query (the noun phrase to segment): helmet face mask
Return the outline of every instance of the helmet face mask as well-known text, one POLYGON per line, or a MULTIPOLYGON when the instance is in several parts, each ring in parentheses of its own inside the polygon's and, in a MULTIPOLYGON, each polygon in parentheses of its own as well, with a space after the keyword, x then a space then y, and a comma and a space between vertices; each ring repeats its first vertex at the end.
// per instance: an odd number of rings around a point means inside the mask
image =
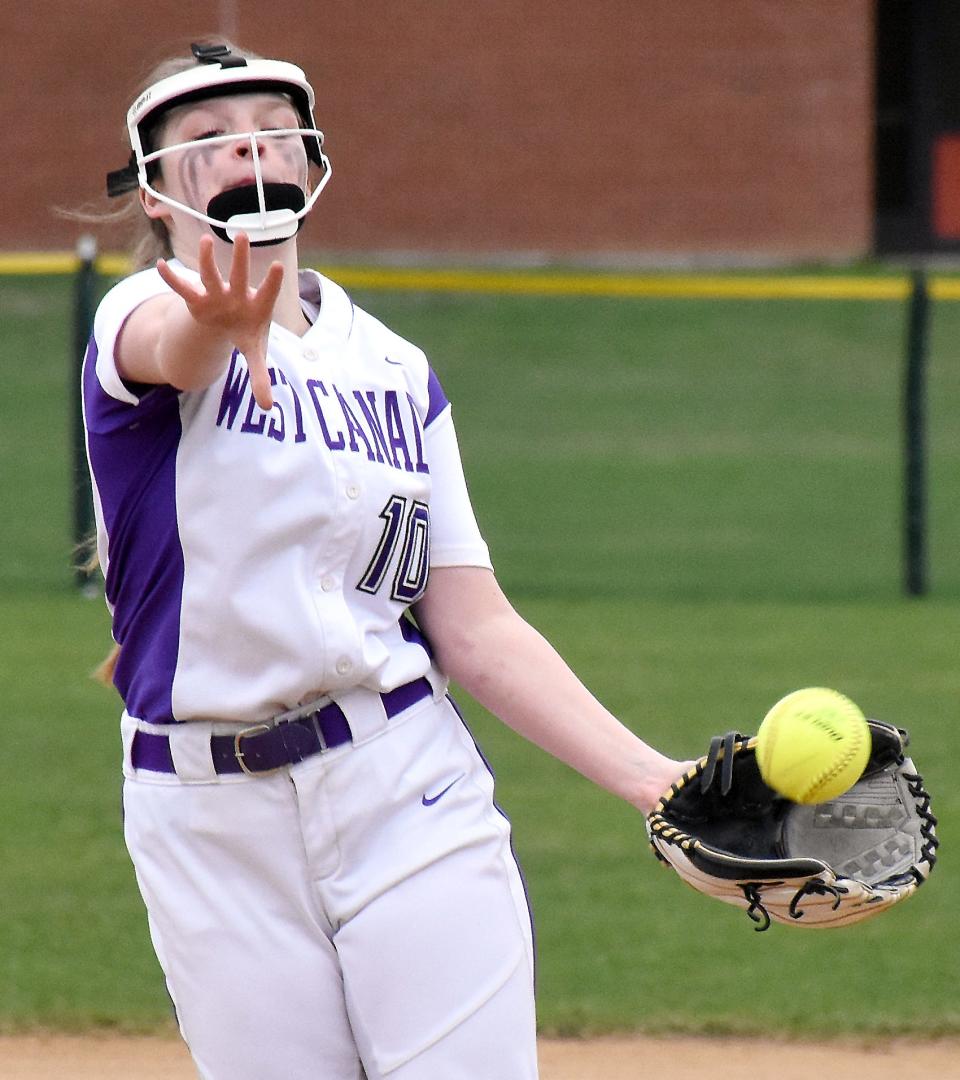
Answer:
POLYGON ((245 59, 232 54, 224 46, 192 46, 198 65, 153 84, 142 92, 127 112, 127 125, 132 151, 128 165, 107 176, 107 195, 116 196, 140 188, 159 202, 207 223, 220 238, 232 242, 238 232, 245 231, 254 245, 276 244, 295 234, 331 176, 331 167, 323 148, 323 133, 316 126, 313 114, 314 94, 301 69, 283 61, 245 59), (273 93, 286 97, 298 115, 301 127, 228 133, 155 149, 153 140, 170 110, 227 95, 273 93), (205 213, 165 194, 154 185, 160 162, 168 155, 248 138, 255 183, 228 190, 210 200, 205 213), (301 137, 308 160, 322 169, 322 175, 308 196, 294 184, 265 182, 262 176, 259 145, 266 140, 301 137))

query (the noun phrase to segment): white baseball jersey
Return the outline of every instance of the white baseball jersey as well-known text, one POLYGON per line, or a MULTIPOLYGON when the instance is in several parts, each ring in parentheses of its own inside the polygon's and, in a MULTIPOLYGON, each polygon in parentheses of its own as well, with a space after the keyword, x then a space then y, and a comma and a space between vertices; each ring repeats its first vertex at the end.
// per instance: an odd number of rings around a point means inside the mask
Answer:
MULTIPOLYGON (((312 271, 300 272, 300 296, 312 327, 302 338, 275 324, 269 334, 268 360, 275 404, 266 414, 255 405, 243 356, 235 352, 221 378, 202 391, 181 392, 169 386, 131 386, 118 376, 114 345, 126 318, 140 303, 169 289, 153 268, 116 284, 99 306, 83 373, 84 410, 101 560, 116 640, 123 646, 115 679, 130 716, 156 723, 218 718, 255 722, 329 692, 359 687, 386 692, 429 671, 428 646, 403 612, 424 592, 429 565, 491 565, 468 498, 449 404, 422 351, 355 306, 340 286, 312 271)), ((179 274, 198 277, 174 260, 179 274)))

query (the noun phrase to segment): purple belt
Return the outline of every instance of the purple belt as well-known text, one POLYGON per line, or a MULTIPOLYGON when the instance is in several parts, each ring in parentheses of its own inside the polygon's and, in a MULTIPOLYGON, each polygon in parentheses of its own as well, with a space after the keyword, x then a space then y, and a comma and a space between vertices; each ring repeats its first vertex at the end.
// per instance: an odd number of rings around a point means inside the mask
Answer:
MULTIPOLYGON (((211 759, 217 774, 241 773, 260 774, 279 769, 350 741, 352 735, 346 716, 334 701, 314 711, 294 719, 252 725, 230 735, 211 735, 210 740, 211 759)), ((131 751, 131 762, 134 768, 165 773, 176 773, 168 734, 138 731, 134 735, 131 751)), ((387 717, 391 718, 432 694, 432 686, 426 678, 421 678, 380 695, 387 717)))

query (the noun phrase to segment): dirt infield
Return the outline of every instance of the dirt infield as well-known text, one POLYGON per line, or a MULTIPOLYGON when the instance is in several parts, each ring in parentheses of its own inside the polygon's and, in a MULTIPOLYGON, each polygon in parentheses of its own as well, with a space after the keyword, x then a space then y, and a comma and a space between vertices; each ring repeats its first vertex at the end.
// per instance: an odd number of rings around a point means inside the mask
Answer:
MULTIPOLYGON (((739 1039, 610 1037, 586 1040, 540 1040, 541 1080, 628 1080, 667 1075, 676 1080, 741 1080, 745 1076, 783 1080, 806 1080, 818 1074, 869 1076, 871 1080, 899 1080, 908 1075, 936 1080, 960 1080, 960 1040, 894 1040, 875 1045, 847 1041, 826 1044, 739 1039)), ((30 1036, 0 1037, 0 1075, 6 1080, 111 1080, 196 1080, 189 1058, 180 1040, 171 1037, 69 1036, 30 1036)))

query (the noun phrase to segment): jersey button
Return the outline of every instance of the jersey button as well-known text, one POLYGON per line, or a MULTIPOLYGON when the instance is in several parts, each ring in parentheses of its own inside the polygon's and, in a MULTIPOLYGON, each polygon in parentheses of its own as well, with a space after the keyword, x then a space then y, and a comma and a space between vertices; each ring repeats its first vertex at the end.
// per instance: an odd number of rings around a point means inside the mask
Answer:
POLYGON ((303 356, 306 361, 316 361, 318 358, 318 353, 313 347, 308 347, 303 349, 303 356))
POLYGON ((324 575, 320 581, 320 586, 323 592, 328 592, 333 591, 336 587, 336 579, 330 575, 324 575))
POLYGON ((361 493, 361 489, 359 485, 355 484, 349 484, 345 490, 347 495, 350 499, 354 500, 358 499, 361 493))
POLYGON ((346 675, 351 671, 353 666, 352 662, 348 658, 344 657, 338 660, 336 664, 336 670, 339 675, 346 675))

